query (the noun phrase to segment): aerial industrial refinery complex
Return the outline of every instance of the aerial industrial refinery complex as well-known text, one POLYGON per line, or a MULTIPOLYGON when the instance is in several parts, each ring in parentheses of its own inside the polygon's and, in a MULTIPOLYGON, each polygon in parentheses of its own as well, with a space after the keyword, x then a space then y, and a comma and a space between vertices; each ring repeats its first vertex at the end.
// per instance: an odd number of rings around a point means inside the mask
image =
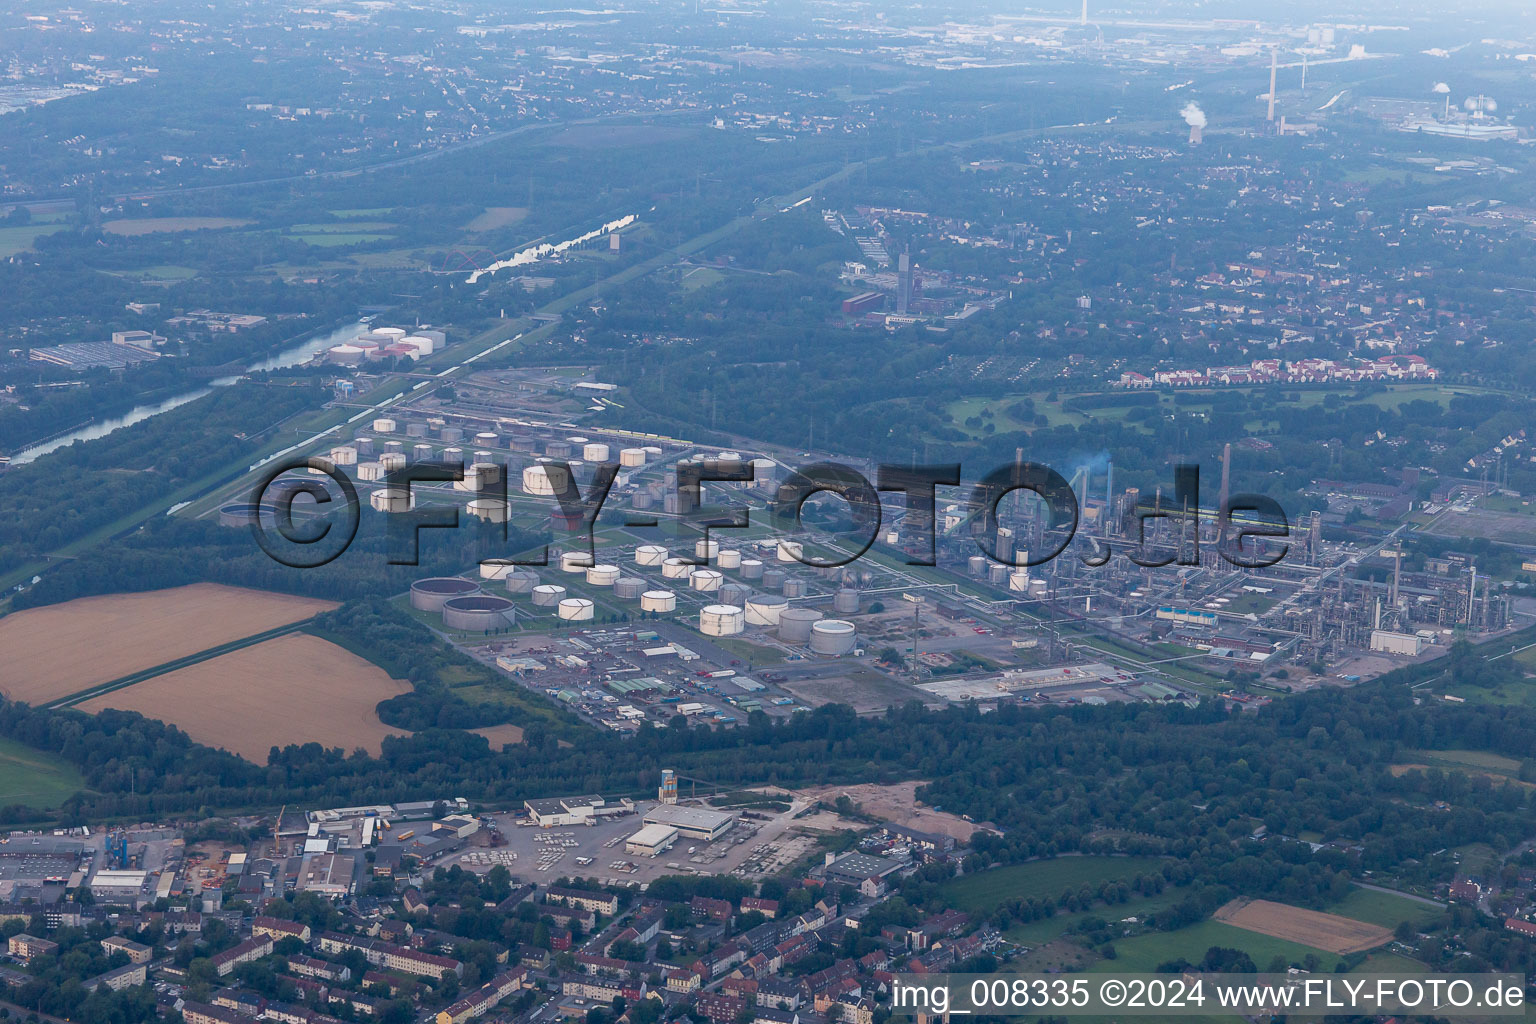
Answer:
MULTIPOLYGON (((772 449, 720 451, 673 438, 578 423, 621 389, 580 376, 482 370, 464 379, 451 397, 405 398, 361 424, 352 441, 321 448, 322 466, 350 479, 378 513, 457 508, 464 524, 507 525, 548 544, 467 565, 461 576, 417 578, 405 599, 412 613, 466 653, 614 730, 629 731, 678 716, 735 725, 754 712, 781 716, 836 701, 873 713, 901 703, 997 702, 1263 702, 1280 693, 1363 679, 1446 647, 1457 632, 1491 636, 1511 626, 1511 599, 1467 558, 1453 554, 1408 572, 1393 541, 1325 541, 1317 513, 1287 523, 1284 537, 1248 537, 1248 560, 1234 559, 1215 512, 1228 497, 1232 447, 1198 511, 1175 505, 1174 489, 1116 488, 1112 463, 1068 467, 1080 517, 1076 535, 1058 556, 1031 567, 1029 553, 1058 549, 1065 538, 1039 504, 1004 500, 985 540, 986 516, 968 501, 939 499, 931 519, 894 491, 881 492, 881 522, 868 552, 855 559, 860 543, 813 528, 785 535, 771 514, 793 472, 813 454, 772 449), (750 479, 702 486, 704 513, 748 509, 749 526, 697 528, 678 474, 704 465, 750 470, 750 479), (604 464, 614 475, 588 551, 582 518, 558 499, 570 487, 585 495, 604 464), (463 479, 399 483, 399 473, 424 462, 460 466, 463 479), (1235 671, 1254 680, 1240 692, 1216 683, 1235 671), (932 538, 937 564, 920 563, 932 538)), ((239 498, 218 511, 220 522, 242 526, 273 512, 239 498)), ((1364 502, 1413 501, 1408 485, 1360 493, 1322 480, 1364 502)), ((844 463, 873 479, 877 468, 832 451, 813 458, 844 463)), ((1471 484, 1435 498, 1446 508, 1477 490, 1471 484)), ((261 498, 281 501, 290 474, 261 498)))

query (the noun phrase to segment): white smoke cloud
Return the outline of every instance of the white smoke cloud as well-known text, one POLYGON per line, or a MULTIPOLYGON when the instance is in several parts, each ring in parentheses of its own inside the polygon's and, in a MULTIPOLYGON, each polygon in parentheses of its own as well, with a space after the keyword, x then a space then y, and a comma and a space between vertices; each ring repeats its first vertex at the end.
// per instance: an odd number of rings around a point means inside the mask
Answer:
POLYGON ((1206 115, 1197 103, 1191 101, 1182 108, 1180 113, 1186 124, 1195 127, 1203 128, 1208 124, 1206 115))
POLYGON ((1439 82, 1434 85, 1432 91, 1433 93, 1442 95, 1450 93, 1450 88, 1448 84, 1444 82, 1439 82))

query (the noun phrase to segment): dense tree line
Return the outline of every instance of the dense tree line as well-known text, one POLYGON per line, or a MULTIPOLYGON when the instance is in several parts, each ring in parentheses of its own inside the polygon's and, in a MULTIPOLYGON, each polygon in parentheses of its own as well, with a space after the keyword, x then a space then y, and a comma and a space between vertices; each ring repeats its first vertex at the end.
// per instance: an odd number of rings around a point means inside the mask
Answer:
POLYGON ((1296 902, 1317 902, 1335 889, 1340 871, 1402 871, 1427 880, 1455 869, 1442 850, 1477 841, 1507 850, 1536 825, 1530 794, 1516 785, 1453 773, 1388 770, 1404 749, 1466 747, 1525 757, 1536 716, 1530 709, 1415 705, 1403 685, 1390 679, 1360 688, 1302 695, 1253 713, 1231 714, 1214 702, 1196 709, 1142 705, 1061 709, 1009 706, 985 717, 963 707, 933 712, 912 704, 877 719, 861 719, 839 705, 776 722, 757 714, 737 729, 643 729, 631 740, 588 731, 575 746, 560 743, 561 728, 530 721, 526 742, 495 754, 483 738, 454 729, 434 729, 385 741, 381 756, 291 747, 262 767, 194 744, 173 728, 122 712, 40 711, 12 703, 0 706, 0 734, 61 755, 81 768, 91 789, 67 805, 70 818, 156 817, 254 805, 384 802, 452 791, 479 801, 507 802, 568 792, 643 793, 665 765, 724 785, 821 783, 926 778, 925 799, 996 826, 977 835, 967 869, 1076 851, 1177 857, 1179 872, 1164 878, 1171 885, 1194 881, 1296 902), (1317 832, 1336 842, 1315 854, 1290 836, 1317 832))
POLYGON ((72 445, 51 454, 44 460, 14 468, 0 475, 0 565, 17 566, 79 538, 240 459, 257 448, 263 433, 295 414, 317 405, 325 392, 313 385, 283 386, 243 383, 226 387, 174 411, 139 422, 90 443, 72 445))

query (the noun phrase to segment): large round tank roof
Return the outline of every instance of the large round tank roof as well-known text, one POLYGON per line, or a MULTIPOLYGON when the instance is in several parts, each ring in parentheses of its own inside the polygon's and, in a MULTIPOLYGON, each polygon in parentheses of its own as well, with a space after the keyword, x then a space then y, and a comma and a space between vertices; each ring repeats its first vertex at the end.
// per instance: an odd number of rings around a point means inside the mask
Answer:
POLYGON ((479 585, 473 581, 458 577, 444 577, 440 578, 428 578, 419 580, 412 584, 412 589, 426 593, 441 594, 466 594, 479 590, 479 585))

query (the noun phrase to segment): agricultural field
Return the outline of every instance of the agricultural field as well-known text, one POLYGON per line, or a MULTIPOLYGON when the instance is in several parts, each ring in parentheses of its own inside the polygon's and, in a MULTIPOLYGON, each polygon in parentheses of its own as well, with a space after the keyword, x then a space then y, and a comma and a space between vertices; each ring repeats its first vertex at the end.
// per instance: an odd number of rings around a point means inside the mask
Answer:
POLYGON ((7 258, 30 249, 37 238, 64 229, 59 226, 34 222, 28 225, 0 227, 0 258, 7 258))
POLYGON ((245 219, 221 217, 192 217, 117 219, 105 222, 102 227, 106 233, 128 237, 159 233, 226 229, 246 226, 254 222, 245 219))
POLYGON ((84 788, 84 781, 72 765, 47 753, 11 740, 0 740, 0 806, 21 805, 41 811, 57 808, 70 796, 84 788))
POLYGON ((198 742, 226 750, 264 765, 271 747, 313 742, 350 751, 360 747, 377 756, 383 737, 400 732, 384 725, 376 714, 377 703, 410 690, 409 683, 391 678, 383 669, 328 641, 306 634, 295 634, 269 640, 120 689, 81 704, 81 710, 93 712, 108 708, 132 711, 178 726, 198 742))
POLYGON ((1460 750, 1413 750, 1404 753, 1414 761, 1451 770, 1472 769, 1474 774, 1487 774, 1494 777, 1501 776, 1513 779, 1518 778, 1522 765, 1519 759, 1484 751, 1460 750))
POLYGON ((464 230, 473 233, 485 232, 513 225, 524 219, 529 211, 526 207, 488 207, 464 226, 464 230))
POLYGON ((951 880, 943 886, 943 897, 958 908, 973 912, 987 912, 1008 900, 1059 896, 1064 891, 1086 885, 1095 888, 1106 882, 1130 881, 1140 874, 1160 873, 1163 861, 1149 857, 1124 857, 1085 856, 1059 858, 1006 866, 951 880))
POLYGON ((5 650, 7 662, 0 693, 10 699, 34 704, 54 701, 94 686, 310 617, 338 606, 328 601, 212 584, 196 584, 167 590, 84 598, 57 605, 21 611, 0 619, 0 650, 5 650))
POLYGON ((1217 921, 1275 938, 1298 943, 1304 942, 1335 954, 1360 952, 1384 945, 1392 940, 1392 932, 1384 927, 1335 915, 1263 900, 1236 899, 1219 908, 1212 917, 1217 921))

